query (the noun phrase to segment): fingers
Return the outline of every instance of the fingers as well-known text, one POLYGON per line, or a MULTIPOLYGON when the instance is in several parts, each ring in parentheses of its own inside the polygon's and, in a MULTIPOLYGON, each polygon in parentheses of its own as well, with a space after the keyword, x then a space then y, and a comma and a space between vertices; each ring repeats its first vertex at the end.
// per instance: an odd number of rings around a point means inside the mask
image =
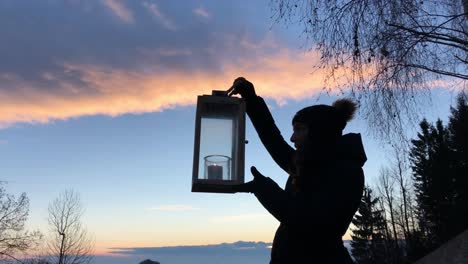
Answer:
POLYGON ((246 81, 248 81, 243 77, 239 77, 235 79, 233 84, 236 85, 236 83, 240 83, 246 81))
POLYGON ((254 193, 258 191, 258 187, 259 181, 262 181, 267 178, 261 174, 255 167, 256 166, 252 166, 251 169, 251 173, 253 174, 254 178, 255 179, 251 181, 243 184, 240 184, 231 186, 231 190, 234 192, 243 192, 254 193))
POLYGON ((246 81, 247 80, 243 77, 239 77, 234 80, 233 84, 227 91, 228 96, 230 96, 239 94, 239 90, 238 92, 239 87, 241 87, 244 81, 246 81))
POLYGON ((243 77, 239 77, 235 79, 233 83, 234 90, 241 88, 243 88, 247 86, 251 85, 251 83, 243 77))
POLYGON ((236 90, 234 85, 232 86, 226 91, 228 96, 232 96, 233 95, 238 94, 238 92, 236 90))
POLYGON ((253 181, 242 184, 234 185, 229 188, 234 192, 238 192, 251 193, 254 191, 254 183, 252 182, 253 181))
POLYGON ((232 88, 234 93, 237 94, 239 93, 238 89, 242 88, 244 85, 246 81, 246 79, 242 77, 239 77, 235 79, 231 88, 232 88))
POLYGON ((259 177, 266 177, 260 173, 256 168, 257 167, 253 166, 251 168, 251 172, 254 177, 254 178, 259 177))
POLYGON ((239 77, 234 80, 232 87, 228 90, 228 94, 229 96, 233 95, 240 94, 242 98, 246 99, 255 97, 256 96, 253 84, 247 80, 243 77, 239 77))

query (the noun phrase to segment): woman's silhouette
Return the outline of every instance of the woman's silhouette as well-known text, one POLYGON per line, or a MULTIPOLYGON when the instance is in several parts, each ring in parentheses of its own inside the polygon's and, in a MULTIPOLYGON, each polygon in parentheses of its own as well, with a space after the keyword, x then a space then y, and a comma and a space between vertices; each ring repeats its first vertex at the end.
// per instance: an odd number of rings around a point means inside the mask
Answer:
POLYGON ((278 186, 274 181, 258 172, 255 167, 250 168, 255 180, 234 187, 234 192, 252 192, 260 202, 280 223, 273 240, 270 264, 285 263, 353 263, 343 243, 342 238, 359 206, 364 186, 364 176, 362 168, 366 160, 360 134, 341 134, 344 128, 355 112, 356 104, 346 99, 337 100, 333 105, 314 105, 298 111, 292 119, 293 133, 290 139, 294 144, 295 150, 285 141, 277 127, 263 99, 256 95, 253 84, 242 77, 235 80, 229 94, 240 94, 246 101, 248 114, 262 142, 274 160, 289 176, 284 189, 278 186))

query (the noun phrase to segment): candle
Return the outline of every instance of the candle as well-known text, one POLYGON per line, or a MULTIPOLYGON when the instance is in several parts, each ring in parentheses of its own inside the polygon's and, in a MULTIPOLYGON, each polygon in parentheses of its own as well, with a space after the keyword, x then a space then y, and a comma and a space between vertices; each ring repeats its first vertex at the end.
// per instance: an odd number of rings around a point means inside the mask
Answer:
POLYGON ((208 179, 213 180, 222 180, 223 172, 223 167, 215 164, 216 165, 209 165, 208 168, 208 179))

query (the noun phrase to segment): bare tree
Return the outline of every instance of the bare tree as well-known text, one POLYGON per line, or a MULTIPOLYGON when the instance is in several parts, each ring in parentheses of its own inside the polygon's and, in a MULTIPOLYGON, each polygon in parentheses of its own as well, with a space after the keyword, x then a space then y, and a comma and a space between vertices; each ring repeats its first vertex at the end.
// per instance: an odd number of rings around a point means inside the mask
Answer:
POLYGON ((389 230, 388 225, 387 218, 388 220, 387 213, 387 209, 385 205, 385 202, 382 196, 378 196, 379 200, 379 210, 381 211, 384 218, 387 223, 385 226, 385 234, 388 241, 386 241, 387 245, 389 243, 392 237, 389 230))
POLYGON ((398 145, 393 145, 389 152, 393 153, 388 161, 389 165, 381 169, 378 188, 384 201, 384 206, 389 213, 387 220, 394 237, 393 245, 396 251, 392 254, 395 258, 393 259, 394 263, 402 263, 403 260, 408 261, 413 260, 417 252, 418 240, 418 234, 417 224, 414 217, 416 213, 414 203, 410 169, 406 158, 407 152, 398 145), (398 242, 404 240, 404 242, 398 242))
POLYGON ((94 251, 94 242, 89 235, 81 221, 82 216, 84 211, 78 193, 71 191, 65 191, 49 205, 49 215, 48 220, 51 233, 51 237, 47 244, 47 255, 51 264, 88 264, 92 259, 92 255, 94 251))
POLYGON ((17 198, 13 195, 7 193, 2 183, 0 181, 0 259, 12 259, 17 260, 16 254, 19 253, 24 252, 37 246, 39 241, 43 237, 39 231, 32 231, 32 232, 25 230, 25 224, 27 220, 29 212, 29 200, 25 192, 23 193, 17 198))
POLYGON ((395 248, 398 248, 398 232, 396 226, 397 226, 396 221, 396 208, 395 210, 396 204, 394 190, 394 180, 391 175, 391 171, 387 168, 382 168, 380 171, 379 184, 378 188, 380 195, 383 199, 390 216, 390 222, 392 234, 395 244, 395 248))
POLYGON ((415 95, 428 94, 428 89, 437 81, 442 81, 444 86, 448 83, 466 88, 468 77, 468 0, 299 0, 270 0, 275 21, 290 24, 297 24, 303 28, 303 34, 308 42, 306 46, 319 52, 320 61, 315 68, 326 69, 325 83, 327 88, 341 79, 347 79, 342 88, 351 88, 351 94, 362 102, 361 109, 375 132, 386 139, 390 135, 404 138, 403 129, 408 125, 416 125, 419 121, 419 109, 421 101, 430 97, 415 95))
POLYGON ((392 166, 392 174, 398 184, 400 192, 400 206, 402 227, 405 239, 408 240, 411 234, 410 223, 411 219, 410 218, 411 214, 410 209, 410 198, 409 200, 411 184, 410 181, 411 178, 408 173, 409 167, 407 161, 405 157, 406 152, 401 150, 394 146, 393 150, 394 154, 394 158, 392 166))
POLYGON ((389 262, 392 263, 401 263, 405 257, 404 250, 406 246, 406 241, 407 235, 405 225, 402 199, 398 194, 397 186, 394 186, 398 183, 398 179, 395 175, 395 170, 391 167, 382 167, 380 173, 378 187, 379 192, 383 202, 382 206, 388 213, 386 221, 390 228, 390 232, 392 233, 389 248, 391 251, 389 262), (405 243, 401 243, 401 239, 405 239, 405 243))

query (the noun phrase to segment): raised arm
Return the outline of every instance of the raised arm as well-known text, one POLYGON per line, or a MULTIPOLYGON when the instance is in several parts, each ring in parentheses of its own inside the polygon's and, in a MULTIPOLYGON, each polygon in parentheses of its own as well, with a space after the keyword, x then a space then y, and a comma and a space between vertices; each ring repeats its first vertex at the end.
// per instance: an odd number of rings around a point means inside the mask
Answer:
POLYGON ((273 159, 284 171, 289 172, 291 165, 294 150, 284 139, 276 125, 272 116, 266 104, 262 98, 257 96, 247 103, 247 113, 261 141, 273 159))
POLYGON ((232 94, 240 94, 246 101, 247 109, 247 113, 263 144, 273 159, 284 171, 289 172, 291 165, 294 150, 284 139, 276 125, 272 116, 264 100, 256 94, 252 83, 241 77, 235 80, 232 89, 232 94))

